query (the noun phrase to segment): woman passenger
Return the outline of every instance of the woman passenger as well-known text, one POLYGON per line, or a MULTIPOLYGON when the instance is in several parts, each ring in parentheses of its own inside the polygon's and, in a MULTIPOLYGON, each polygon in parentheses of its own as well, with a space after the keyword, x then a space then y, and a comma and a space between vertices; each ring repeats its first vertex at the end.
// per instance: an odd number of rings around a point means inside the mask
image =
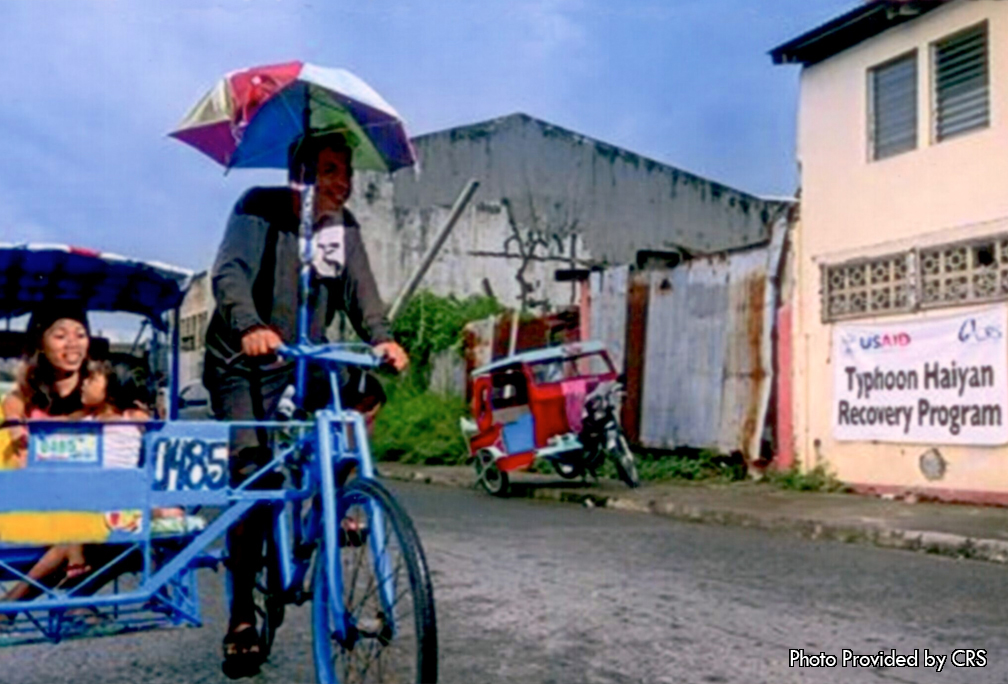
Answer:
MULTIPOLYGON (((81 391, 90 342, 90 336, 85 312, 82 307, 67 302, 54 302, 45 309, 34 312, 29 323, 26 349, 15 390, 2 400, 2 414, 7 421, 42 419, 67 416, 82 409, 81 391)), ((87 572, 82 546, 77 543, 51 547, 34 569, 44 576, 62 568, 67 580, 87 572)), ((12 454, 15 468, 26 465, 28 430, 22 426, 10 428, 9 435, 14 448, 12 454)), ((29 593, 19 586, 15 596, 6 596, 7 600, 21 598, 21 593, 29 593)))

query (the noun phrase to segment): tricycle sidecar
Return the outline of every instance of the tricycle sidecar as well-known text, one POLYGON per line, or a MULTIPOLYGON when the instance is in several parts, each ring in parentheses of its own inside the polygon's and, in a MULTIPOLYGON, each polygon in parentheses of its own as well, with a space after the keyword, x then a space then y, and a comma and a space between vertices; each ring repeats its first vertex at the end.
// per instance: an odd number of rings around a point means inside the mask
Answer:
POLYGON ((507 494, 510 472, 529 469, 538 458, 549 462, 560 476, 568 479, 595 475, 607 457, 612 459, 618 475, 628 486, 637 487, 639 480, 633 457, 619 424, 619 404, 621 389, 617 373, 602 342, 586 342, 527 351, 491 363, 472 371, 472 420, 463 423, 479 484, 493 495, 507 494))

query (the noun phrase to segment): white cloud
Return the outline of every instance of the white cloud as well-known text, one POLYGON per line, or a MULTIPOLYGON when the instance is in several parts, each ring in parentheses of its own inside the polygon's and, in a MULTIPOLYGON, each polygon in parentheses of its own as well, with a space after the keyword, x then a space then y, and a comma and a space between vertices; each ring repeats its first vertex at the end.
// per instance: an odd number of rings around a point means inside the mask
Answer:
POLYGON ((528 30, 527 37, 520 46, 519 55, 532 61, 546 60, 567 52, 581 50, 587 43, 586 31, 576 18, 577 13, 584 9, 581 0, 535 0, 517 4, 516 9, 517 15, 528 30))

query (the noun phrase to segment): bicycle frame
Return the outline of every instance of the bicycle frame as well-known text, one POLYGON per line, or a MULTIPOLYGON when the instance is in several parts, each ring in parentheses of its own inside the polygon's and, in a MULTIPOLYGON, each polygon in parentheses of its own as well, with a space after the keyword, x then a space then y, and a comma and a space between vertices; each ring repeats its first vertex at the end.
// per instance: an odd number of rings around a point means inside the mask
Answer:
MULTIPOLYGON (((333 400, 331 409, 316 413, 315 447, 318 469, 310 474, 318 478, 318 494, 322 496, 321 529, 327 582, 331 596, 343 596, 343 584, 338 559, 339 535, 338 486, 335 475, 340 462, 349 459, 356 463, 360 477, 373 478, 375 474, 364 419, 358 412, 344 409, 340 399, 337 374, 339 365, 376 366, 377 362, 373 357, 351 352, 302 345, 280 350, 285 355, 307 360, 323 360, 334 366, 328 370, 333 400), (351 451, 349 437, 352 432, 356 449, 351 451)), ((280 574, 284 591, 289 591, 302 583, 309 565, 310 557, 297 561, 295 550, 307 539, 309 543, 316 538, 318 522, 310 516, 305 537, 298 538, 303 531, 299 515, 293 515, 294 540, 287 536, 288 525, 276 514, 273 527, 278 554, 281 560, 280 574)), ((380 576, 386 578, 379 588, 380 600, 391 620, 395 589, 392 585, 381 511, 370 504, 369 516, 375 522, 368 542, 380 576)), ((330 603, 331 615, 339 639, 347 637, 349 625, 341 601, 330 603)), ((286 514, 291 516, 293 507, 285 507, 286 514)))

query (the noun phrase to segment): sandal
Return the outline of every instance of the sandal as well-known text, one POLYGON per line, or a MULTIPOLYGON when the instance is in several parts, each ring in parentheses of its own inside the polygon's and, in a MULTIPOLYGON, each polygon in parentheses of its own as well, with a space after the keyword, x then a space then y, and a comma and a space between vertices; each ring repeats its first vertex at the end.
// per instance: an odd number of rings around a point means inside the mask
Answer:
POLYGON ((351 518, 345 518, 341 521, 338 533, 338 547, 345 547, 355 548, 363 546, 368 537, 368 526, 367 521, 363 521, 351 518))
POLYGON ((232 679, 253 676, 259 672, 262 661, 262 657, 259 634, 255 626, 251 624, 245 623, 237 628, 230 630, 223 640, 223 658, 222 669, 225 675, 232 679))

